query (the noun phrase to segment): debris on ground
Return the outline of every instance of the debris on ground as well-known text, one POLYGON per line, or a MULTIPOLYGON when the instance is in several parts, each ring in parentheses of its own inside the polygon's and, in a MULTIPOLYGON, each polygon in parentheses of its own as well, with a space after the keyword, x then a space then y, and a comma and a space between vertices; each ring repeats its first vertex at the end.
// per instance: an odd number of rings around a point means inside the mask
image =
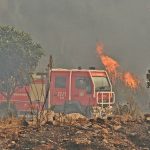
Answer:
POLYGON ((143 150, 145 149, 150 150, 150 125, 147 119, 133 119, 130 115, 119 116, 115 116, 104 120, 100 118, 94 119, 89 120, 83 116, 78 114, 66 115, 59 114, 51 118, 54 120, 46 121, 39 127, 35 126, 35 122, 27 120, 24 118, 17 119, 13 118, 14 119, 9 119, 0 122, 0 149, 6 150, 53 150, 112 150, 136 150, 140 149, 143 150))

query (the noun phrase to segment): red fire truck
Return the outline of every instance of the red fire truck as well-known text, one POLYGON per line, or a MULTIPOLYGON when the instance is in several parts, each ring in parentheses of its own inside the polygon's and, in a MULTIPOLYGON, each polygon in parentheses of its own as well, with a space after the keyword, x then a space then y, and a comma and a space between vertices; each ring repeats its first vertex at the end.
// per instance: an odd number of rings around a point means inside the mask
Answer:
MULTIPOLYGON (((43 75, 33 74, 33 81, 30 85, 22 87, 18 87, 12 97, 11 101, 19 112, 26 112, 30 110, 30 102, 29 97, 31 100, 33 105, 36 106, 42 105, 44 102, 47 89, 49 82, 48 98, 46 99, 45 108, 53 110, 54 112, 65 113, 80 113, 86 116, 90 116, 93 109, 110 107, 114 104, 115 100, 115 95, 112 89, 112 85, 110 81, 109 77, 106 71, 102 70, 88 69, 53 69, 49 71, 49 76, 43 75)), ((0 99, 1 103, 5 101, 3 96, 0 94, 0 99)))

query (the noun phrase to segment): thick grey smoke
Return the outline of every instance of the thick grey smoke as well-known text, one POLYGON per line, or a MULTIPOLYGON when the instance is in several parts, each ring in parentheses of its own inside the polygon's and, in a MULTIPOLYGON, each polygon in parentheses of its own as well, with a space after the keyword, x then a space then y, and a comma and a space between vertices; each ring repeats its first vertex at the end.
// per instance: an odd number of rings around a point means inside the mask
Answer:
MULTIPOLYGON (((54 57, 56 67, 71 67, 84 66, 82 67, 95 66, 100 67, 101 65, 98 57, 97 56, 95 48, 98 41, 102 41, 105 46, 105 52, 114 58, 117 59, 124 69, 131 71, 144 77, 145 72, 150 65, 150 20, 150 0, 0 0, 0 24, 8 24, 16 26, 17 28, 31 33, 35 41, 38 41, 46 50, 46 54, 52 54, 54 57)), ((47 66, 48 60, 48 55, 41 61, 40 68, 47 66)))
MULTIPOLYGON (((102 67, 100 60, 96 53, 96 43, 100 41, 104 43, 105 47, 104 48, 106 54, 117 60, 124 70, 133 72, 143 78, 147 70, 150 66, 150 0, 0 0, 0 25, 7 24, 15 26, 19 29, 32 34, 34 40, 39 42, 46 51, 46 56, 42 60, 39 66, 39 70, 44 70, 48 63, 48 54, 53 54, 54 58, 55 67, 75 68, 79 66, 87 67, 90 66, 102 67)), ((147 101, 147 96, 142 95, 140 99, 140 104, 144 102, 143 97, 147 101)))

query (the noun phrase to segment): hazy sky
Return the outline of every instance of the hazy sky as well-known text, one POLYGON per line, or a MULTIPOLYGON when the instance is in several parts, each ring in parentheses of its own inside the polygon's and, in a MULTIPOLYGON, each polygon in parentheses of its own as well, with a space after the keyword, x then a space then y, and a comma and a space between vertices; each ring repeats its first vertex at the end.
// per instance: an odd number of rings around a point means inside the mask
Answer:
POLYGON ((40 43, 45 50, 47 55, 40 64, 40 68, 45 68, 48 62, 48 54, 52 54, 54 57, 55 67, 74 67, 81 66, 85 67, 92 66, 96 66, 100 68, 101 64, 95 50, 96 44, 99 41, 103 42, 105 46, 105 52, 109 55, 118 60, 123 69, 131 71, 143 77, 148 67, 150 69, 150 0, 0 0, 0 25, 7 24, 15 26, 19 29, 31 33, 34 40, 40 43))

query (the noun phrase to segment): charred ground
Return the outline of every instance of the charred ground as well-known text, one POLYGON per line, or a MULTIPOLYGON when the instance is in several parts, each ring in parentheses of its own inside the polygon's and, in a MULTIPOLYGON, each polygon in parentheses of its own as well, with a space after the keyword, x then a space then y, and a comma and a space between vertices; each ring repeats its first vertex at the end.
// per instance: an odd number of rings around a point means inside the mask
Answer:
POLYGON ((24 150, 31 149, 35 150, 46 149, 48 150, 53 149, 57 149, 64 150, 62 149, 71 150, 113 150, 111 149, 118 150, 125 149, 129 150, 134 149, 150 149, 150 126, 148 118, 146 119, 133 119, 130 115, 126 115, 120 116, 118 115, 111 118, 105 120, 98 118, 94 120, 88 120, 83 117, 76 117, 73 119, 67 116, 63 116, 63 119, 59 117, 52 121, 44 121, 39 128, 36 126, 35 122, 29 121, 25 125, 22 119, 12 119, 1 121, 0 126, 0 137, 1 143, 0 148, 5 149, 24 150))

